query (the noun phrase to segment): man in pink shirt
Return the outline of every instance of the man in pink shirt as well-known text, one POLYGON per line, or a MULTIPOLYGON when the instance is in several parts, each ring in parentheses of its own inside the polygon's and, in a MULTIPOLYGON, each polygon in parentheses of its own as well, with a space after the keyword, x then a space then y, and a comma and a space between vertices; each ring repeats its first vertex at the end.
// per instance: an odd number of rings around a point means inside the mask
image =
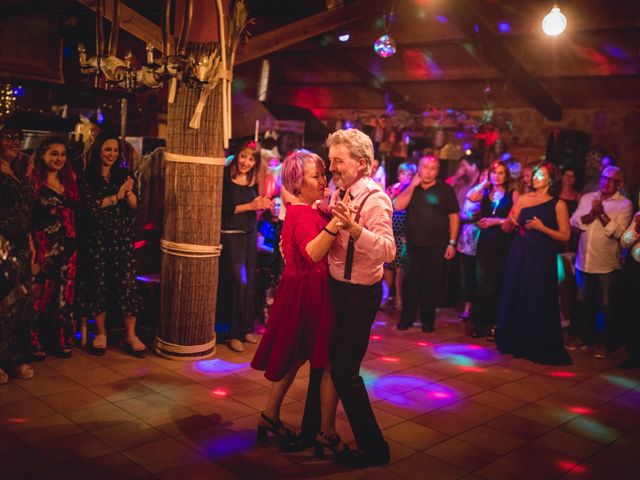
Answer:
MULTIPOLYGON (((375 318, 382 295, 381 282, 384 262, 390 262, 395 256, 396 250, 392 227, 392 206, 389 197, 370 177, 373 157, 373 146, 369 137, 357 129, 337 130, 328 137, 330 169, 337 190, 331 196, 329 207, 343 223, 328 255, 330 273, 336 308, 336 324, 331 357, 331 371, 334 384, 354 433, 358 449, 340 452, 335 460, 344 466, 361 467, 388 464, 389 451, 373 412, 360 371, 360 366, 367 350, 371 327, 375 318)), ((311 377, 302 431, 310 430, 317 405, 312 399, 319 388, 311 377)))

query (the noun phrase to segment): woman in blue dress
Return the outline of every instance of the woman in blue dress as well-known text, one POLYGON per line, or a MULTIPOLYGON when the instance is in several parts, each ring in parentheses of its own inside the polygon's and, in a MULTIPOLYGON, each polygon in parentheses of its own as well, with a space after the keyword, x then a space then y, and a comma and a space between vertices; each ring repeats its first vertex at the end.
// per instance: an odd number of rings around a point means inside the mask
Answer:
POLYGON ((568 209, 565 202, 558 199, 560 180, 556 167, 549 162, 535 168, 533 174, 533 191, 523 195, 519 198, 507 220, 503 224, 503 231, 516 230, 508 256, 500 303, 499 322, 496 339, 498 350, 518 358, 525 358, 542 364, 557 365, 571 364, 571 359, 564 347, 561 328, 558 290, 557 253, 570 236, 568 209))

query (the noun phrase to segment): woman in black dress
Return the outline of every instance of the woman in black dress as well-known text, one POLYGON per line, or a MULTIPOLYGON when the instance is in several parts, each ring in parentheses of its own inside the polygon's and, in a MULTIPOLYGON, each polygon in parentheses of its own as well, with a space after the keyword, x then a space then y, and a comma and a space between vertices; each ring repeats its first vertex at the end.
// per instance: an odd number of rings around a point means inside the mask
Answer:
POLYGON ((65 140, 52 138, 43 141, 36 150, 34 166, 30 179, 36 195, 36 199, 32 221, 32 232, 35 251, 35 261, 39 269, 34 281, 34 307, 35 319, 31 334, 33 360, 44 361, 47 352, 64 359, 70 357, 74 328, 74 302, 76 267, 76 236, 75 215, 78 205, 78 190, 75 175, 68 161, 65 140))
POLYGON ((469 192, 468 197, 470 201, 481 201, 480 218, 476 223, 481 230, 476 251, 476 290, 473 303, 474 307, 471 316, 472 331, 471 336, 476 338, 486 336, 492 341, 498 318, 498 309, 505 267, 505 263, 511 240, 511 235, 502 231, 501 227, 518 197, 518 193, 510 188, 510 173, 505 163, 496 161, 491 164, 487 181, 469 192))
POLYGON ((217 327, 218 333, 229 338, 231 350, 240 352, 244 350, 242 342, 257 343, 258 339, 253 333, 253 328, 255 297, 255 275, 257 252, 257 211, 269 208, 273 205, 270 199, 258 195, 257 186, 257 178, 260 165, 259 145, 254 141, 242 143, 230 164, 224 169, 223 187, 221 235, 222 250, 220 269, 217 310, 217 327))
MULTIPOLYGON (((33 191, 27 181, 18 171, 18 163, 21 159, 21 145, 23 138, 22 130, 16 126, 6 123, 0 130, 0 237, 10 243, 10 255, 16 259, 14 263, 15 269, 9 272, 17 284, 24 285, 29 292, 33 268, 32 264, 33 248, 28 232, 33 200, 33 191)), ((8 382, 9 376, 22 379, 33 378, 34 370, 28 363, 30 356, 30 327, 33 315, 32 300, 28 295, 14 301, 9 305, 0 305, 0 384, 8 382)), ((10 291, 5 291, 4 284, 0 300, 6 300, 10 291)), ((15 285, 7 285, 10 290, 15 285)))
POLYGON ((141 307, 141 298, 137 287, 134 253, 134 232, 135 212, 138 206, 138 200, 134 188, 133 173, 122 166, 121 146, 117 137, 106 135, 98 138, 94 145, 87 169, 80 182, 80 195, 85 213, 82 224, 83 232, 79 258, 78 301, 82 315, 94 318, 97 330, 90 351, 98 356, 105 355, 107 345, 106 318, 107 310, 123 316, 125 331, 125 350, 142 359, 147 349, 137 336, 135 330, 136 317, 141 307))
POLYGON ((522 195, 518 200, 508 218, 503 224, 503 231, 516 231, 508 256, 499 311, 499 321, 496 340, 498 351, 544 364, 559 365, 571 364, 571 359, 564 347, 561 326, 558 290, 557 255, 563 243, 568 240, 570 233, 568 210, 564 201, 558 199, 560 185, 556 168, 553 164, 547 163, 533 169, 533 192, 522 195))

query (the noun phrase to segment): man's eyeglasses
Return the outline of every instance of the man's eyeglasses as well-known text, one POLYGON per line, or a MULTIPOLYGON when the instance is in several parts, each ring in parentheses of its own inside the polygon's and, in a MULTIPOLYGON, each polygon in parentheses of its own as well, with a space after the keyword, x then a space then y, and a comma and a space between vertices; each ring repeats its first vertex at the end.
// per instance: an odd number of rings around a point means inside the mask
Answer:
POLYGON ((613 177, 606 176, 602 175, 601 178, 602 181, 608 182, 610 181, 618 185, 621 183, 621 180, 617 178, 613 177))
POLYGON ((7 134, 0 134, 0 139, 8 141, 16 141, 22 142, 24 139, 23 135, 19 133, 9 133, 7 134))

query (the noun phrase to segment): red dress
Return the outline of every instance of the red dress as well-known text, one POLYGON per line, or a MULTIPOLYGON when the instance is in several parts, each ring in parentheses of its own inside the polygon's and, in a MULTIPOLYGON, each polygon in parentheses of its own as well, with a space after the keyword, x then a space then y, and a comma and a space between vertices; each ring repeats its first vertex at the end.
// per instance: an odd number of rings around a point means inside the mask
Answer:
POLYGON ((306 246, 326 226, 327 221, 320 212, 305 205, 288 205, 286 217, 281 234, 283 255, 286 262, 276 293, 265 331, 251 364, 252 368, 265 371, 265 377, 272 381, 279 381, 288 373, 298 360, 309 360, 312 368, 322 368, 329 362, 329 346, 335 323, 334 308, 330 290, 328 269, 326 256, 318 263, 313 262, 306 251, 306 246))

